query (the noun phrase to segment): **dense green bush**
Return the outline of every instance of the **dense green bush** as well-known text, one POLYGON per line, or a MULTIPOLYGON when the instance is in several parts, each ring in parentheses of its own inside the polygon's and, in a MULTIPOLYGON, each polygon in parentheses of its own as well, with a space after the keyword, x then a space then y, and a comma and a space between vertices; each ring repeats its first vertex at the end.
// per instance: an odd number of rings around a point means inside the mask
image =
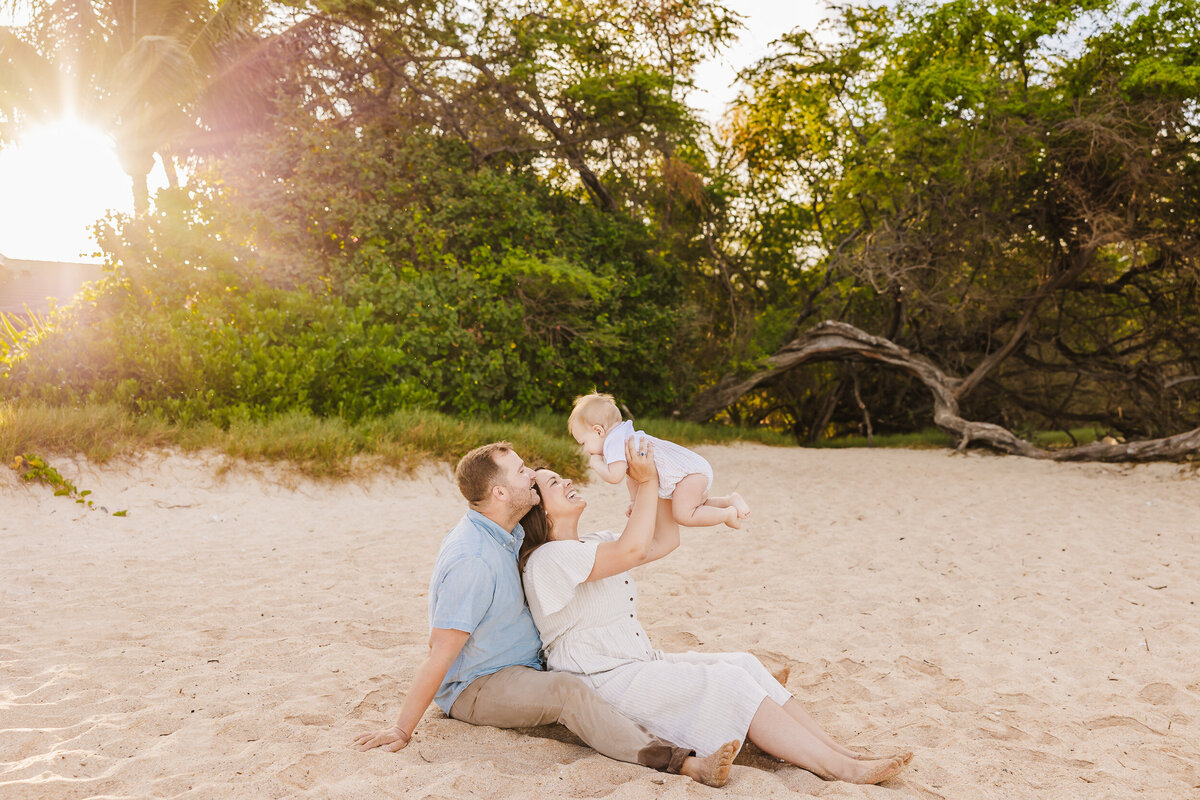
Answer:
MULTIPOLYGON (((8 394, 56 403, 116 401, 133 411, 153 413, 182 423, 207 418, 222 424, 238 418, 262 418, 294 408, 350 418, 432 403, 432 395, 400 370, 406 357, 388 327, 372 320, 371 306, 351 307, 326 291, 303 288, 287 290, 269 286, 215 241, 204 253, 200 247, 188 257, 165 266, 128 262, 112 266, 104 280, 85 291, 72 304, 54 313, 39 330, 32 330, 8 353, 4 381, 8 394)), ((155 240, 174 252, 181 244, 165 234, 155 240)))
POLYGON ((526 164, 504 159, 475 163, 464 144, 419 132, 402 135, 373 125, 351 129, 306 121, 250 142, 197 183, 196 213, 227 240, 249 243, 259 255, 264 277, 277 283, 318 282, 356 308, 369 305, 374 321, 394 327, 395 342, 407 355, 401 370, 431 393, 433 407, 451 414, 486 412, 506 416, 567 409, 575 395, 599 387, 614 391, 640 413, 667 411, 688 388, 687 360, 679 357, 695 328, 689 327, 680 267, 667 259, 643 222, 600 211, 587 201, 555 187, 526 164))
POLYGON ((663 410, 676 398, 672 372, 680 318, 678 285, 638 224, 601 213, 522 174, 489 167, 451 169, 453 145, 328 130, 249 143, 240 159, 259 157, 257 169, 237 159, 198 179, 192 192, 161 192, 154 213, 137 219, 113 218, 100 228, 109 258, 106 277, 8 354, 4 382, 8 393, 54 403, 110 402, 177 421, 262 418, 293 410, 354 419, 410 407, 505 418, 568 409, 574 395, 597 387, 615 392, 640 413, 663 410), (315 136, 335 142, 310 159, 315 136), (415 180, 421 191, 404 191, 415 180))

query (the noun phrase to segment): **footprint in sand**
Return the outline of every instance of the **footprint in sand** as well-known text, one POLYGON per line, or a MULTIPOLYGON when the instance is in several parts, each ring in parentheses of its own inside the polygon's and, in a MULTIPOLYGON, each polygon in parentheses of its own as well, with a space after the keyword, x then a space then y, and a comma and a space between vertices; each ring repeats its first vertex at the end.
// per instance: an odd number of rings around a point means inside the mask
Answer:
POLYGON ((1177 689, 1171 685, 1166 683, 1150 683, 1143 687, 1138 695, 1142 699, 1154 705, 1162 705, 1175 703, 1179 693, 1177 689))
POLYGON ((1114 727, 1127 727, 1143 733, 1161 733, 1154 730, 1142 723, 1128 716, 1114 715, 1098 717, 1086 721, 1085 724, 1088 730, 1092 731, 1105 728, 1114 727))
POLYGON ((901 656, 896 659, 896 663, 907 670, 917 673, 932 677, 940 677, 944 674, 941 669, 935 665, 927 661, 914 659, 906 656, 901 656))
POLYGON ((377 689, 369 692, 364 697, 355 707, 350 715, 351 718, 361 718, 365 716, 376 716, 384 710, 389 702, 394 702, 394 693, 390 694, 382 690, 377 689))
POLYGON ((325 778, 325 774, 328 770, 326 765, 330 762, 330 754, 320 754, 310 753, 303 756, 300 760, 277 773, 277 777, 284 783, 304 791, 311 789, 317 782, 325 778))

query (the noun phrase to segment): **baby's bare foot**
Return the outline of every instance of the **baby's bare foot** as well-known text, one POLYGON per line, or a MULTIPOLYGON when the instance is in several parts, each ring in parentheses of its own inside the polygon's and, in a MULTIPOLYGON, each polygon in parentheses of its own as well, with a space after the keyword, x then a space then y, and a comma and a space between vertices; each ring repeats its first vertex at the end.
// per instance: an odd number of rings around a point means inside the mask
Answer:
POLYGON ((750 514, 750 509, 748 505, 741 495, 737 492, 733 492, 728 496, 732 507, 736 509, 738 518, 743 519, 747 518, 750 514))
POLYGON ((730 506, 725 509, 726 515, 725 524, 729 527, 735 529, 741 529, 741 518, 735 506, 730 506))
POLYGON ((727 782, 734 759, 741 746, 741 742, 737 739, 724 744, 712 755, 703 758, 695 757, 688 758, 681 769, 681 773, 696 781, 712 787, 721 787, 727 782))

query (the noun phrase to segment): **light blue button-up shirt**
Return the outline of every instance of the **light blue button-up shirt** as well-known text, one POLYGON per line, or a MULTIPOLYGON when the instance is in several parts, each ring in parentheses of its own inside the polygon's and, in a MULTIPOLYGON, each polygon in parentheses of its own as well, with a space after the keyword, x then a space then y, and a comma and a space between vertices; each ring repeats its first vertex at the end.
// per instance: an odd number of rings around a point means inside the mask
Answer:
POLYGON ((540 669, 540 638, 526 603, 516 562, 524 532, 519 523, 510 534, 481 513, 470 510, 443 540, 431 580, 429 596, 429 618, 431 628, 460 630, 470 634, 462 650, 450 667, 435 697, 435 702, 448 714, 457 697, 472 680, 510 666, 523 665, 540 669))

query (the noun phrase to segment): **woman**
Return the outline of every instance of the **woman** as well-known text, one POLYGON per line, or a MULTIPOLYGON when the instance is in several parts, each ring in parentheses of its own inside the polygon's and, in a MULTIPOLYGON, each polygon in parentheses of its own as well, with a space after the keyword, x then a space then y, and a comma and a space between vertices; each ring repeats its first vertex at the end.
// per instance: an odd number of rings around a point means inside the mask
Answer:
POLYGON ((911 752, 888 757, 854 752, 832 740, 753 656, 743 653, 711 654, 664 654, 652 648, 636 617, 634 583, 627 570, 666 556, 679 545, 678 526, 672 521, 669 504, 661 512, 651 444, 643 441, 629 451, 629 474, 639 485, 626 529, 619 537, 609 532, 579 536, 578 523, 586 503, 571 483, 548 469, 537 470, 535 478, 542 501, 521 522, 525 535, 519 560, 529 605, 543 640, 549 668, 580 674, 608 703, 658 736, 705 755, 748 738, 765 751, 825 778, 873 785, 895 776, 911 760, 911 752))

